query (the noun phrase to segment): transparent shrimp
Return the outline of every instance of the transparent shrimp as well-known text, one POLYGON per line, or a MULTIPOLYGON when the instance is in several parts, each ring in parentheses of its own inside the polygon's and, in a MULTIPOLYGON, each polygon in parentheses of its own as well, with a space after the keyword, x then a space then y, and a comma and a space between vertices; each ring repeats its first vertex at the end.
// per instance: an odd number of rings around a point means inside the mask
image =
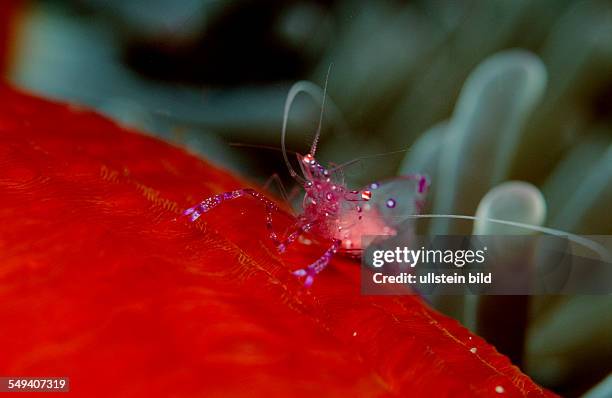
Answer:
MULTIPOLYGON (((359 257, 362 252, 362 238, 366 236, 396 235, 400 233, 412 233, 413 226, 406 221, 422 218, 450 218, 476 220, 473 216, 450 214, 446 215, 420 214, 423 209, 429 184, 428 177, 420 174, 406 175, 372 183, 360 189, 349 189, 344 182, 342 169, 356 161, 352 161, 336 166, 325 167, 316 160, 315 155, 320 135, 327 83, 327 79, 323 90, 310 82, 298 82, 290 89, 285 104, 281 140, 281 149, 289 173, 305 191, 301 211, 297 215, 295 223, 284 237, 275 230, 273 219, 274 213, 280 211, 277 205, 262 194, 252 189, 246 188, 215 195, 182 212, 193 223, 202 215, 227 201, 242 197, 250 197, 261 202, 266 209, 265 223, 272 243, 281 254, 303 234, 313 234, 323 241, 327 241, 328 245, 319 258, 306 266, 293 271, 293 275, 301 279, 306 287, 311 286, 316 275, 326 268, 334 255, 338 253, 359 257), (289 113, 294 100, 301 91, 322 98, 321 117, 309 154, 303 155, 293 152, 297 159, 301 173, 296 172, 289 159, 285 143, 289 113)), ((556 235, 562 235, 591 249, 603 258, 609 258, 609 253, 602 247, 589 240, 566 232, 538 226, 497 219, 485 218, 489 222, 515 226, 534 231, 556 235)))
POLYGON ((259 200, 266 209, 266 225, 270 239, 280 254, 303 234, 310 233, 327 242, 328 246, 318 259, 308 265, 292 272, 296 277, 302 278, 305 286, 311 286, 316 275, 326 268, 333 256, 340 251, 357 257, 361 250, 361 237, 365 235, 392 235, 396 233, 395 226, 387 221, 394 217, 386 217, 386 213, 397 213, 396 216, 407 211, 414 213, 422 206, 428 183, 426 177, 421 175, 404 176, 380 183, 375 182, 362 189, 352 190, 345 185, 341 170, 348 164, 326 168, 316 160, 315 155, 320 136, 326 95, 327 77, 322 94, 319 87, 309 82, 298 82, 290 89, 285 103, 281 139, 281 147, 284 159, 290 175, 301 185, 304 190, 302 209, 289 233, 283 239, 273 226, 273 214, 279 210, 276 204, 257 191, 246 188, 215 195, 182 212, 191 222, 195 222, 200 216, 227 201, 246 196, 259 200), (308 93, 315 97, 321 97, 321 111, 318 127, 309 153, 305 155, 297 154, 301 174, 294 169, 289 159, 285 143, 289 113, 294 99, 302 92, 308 93))

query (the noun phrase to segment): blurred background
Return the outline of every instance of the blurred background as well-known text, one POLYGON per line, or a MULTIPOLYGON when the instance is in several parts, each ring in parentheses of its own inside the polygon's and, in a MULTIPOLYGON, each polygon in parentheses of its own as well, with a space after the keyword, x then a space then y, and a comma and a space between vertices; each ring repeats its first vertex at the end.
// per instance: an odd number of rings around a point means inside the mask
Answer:
MULTIPOLYGON (((279 152, 284 100, 292 83, 306 78, 322 86, 328 69, 332 64, 318 160, 337 163, 362 159, 347 170, 348 183, 357 184, 410 172, 428 173, 432 184, 426 213, 481 215, 545 226, 581 234, 612 234, 612 3, 608 1, 529 0, 440 0, 436 1, 346 0, 331 1, 195 0, 94 0, 4 2, 10 43, 5 49, 5 75, 13 84, 42 95, 92 107, 118 121, 184 147, 206 159, 260 183, 278 172, 288 189, 292 187, 279 152)), ((433 305, 488 339, 539 383, 565 396, 612 397, 612 298, 608 296, 518 297, 426 297, 433 305)), ((288 148, 304 152, 312 140, 319 118, 320 98, 297 98, 289 118, 288 148)), ((434 233, 531 233, 526 231, 484 223, 453 222, 441 219, 419 225, 423 231, 434 233)))

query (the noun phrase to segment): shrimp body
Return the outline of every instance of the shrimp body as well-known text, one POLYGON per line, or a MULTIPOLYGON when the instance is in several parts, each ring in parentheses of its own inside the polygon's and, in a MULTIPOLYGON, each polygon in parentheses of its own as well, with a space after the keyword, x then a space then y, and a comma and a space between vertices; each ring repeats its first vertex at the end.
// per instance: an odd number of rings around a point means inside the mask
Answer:
POLYGON ((349 190, 344 183, 341 172, 343 166, 337 166, 330 169, 324 167, 314 158, 320 134, 327 83, 327 77, 325 87, 320 93, 318 87, 308 82, 298 82, 290 89, 285 104, 281 138, 281 149, 289 173, 305 190, 301 213, 297 216, 295 225, 282 235, 274 229, 273 214, 279 210, 276 204, 254 190, 246 188, 215 195, 184 211, 183 214, 193 223, 203 214, 218 206, 225 201, 245 197, 251 197, 262 202, 267 212, 265 221, 270 239, 279 253, 284 253, 287 247, 305 233, 312 234, 322 241, 330 241, 329 245, 319 258, 307 266, 292 272, 296 277, 304 279, 304 285, 308 287, 313 283, 314 277, 326 267, 335 253, 339 251, 354 256, 360 256, 362 247, 362 237, 369 235, 393 235, 397 233, 396 227, 403 216, 414 213, 420 209, 427 184, 426 178, 420 175, 397 177, 383 184, 373 183, 361 190, 349 190), (308 154, 304 156, 298 155, 298 161, 302 176, 294 170, 288 158, 285 143, 288 116, 292 102, 300 92, 306 92, 316 97, 322 97, 321 116, 315 137, 308 154))
MULTIPOLYGON (((305 193, 303 203, 303 213, 301 217, 308 223, 312 225, 312 232, 318 236, 340 241, 340 248, 345 250, 347 254, 357 255, 361 248, 362 237, 368 235, 396 235, 396 230, 386 225, 377 209, 368 203, 372 197, 371 189, 355 190, 349 190, 343 182, 333 178, 333 172, 319 164, 311 154, 301 157, 301 164, 306 180, 304 184, 305 193)), ((375 189, 378 184, 374 183, 370 185, 375 189)))
MULTIPOLYGON (((317 86, 309 82, 298 82, 290 89, 285 104, 281 138, 281 150, 289 173, 305 190, 301 213, 296 218, 295 224, 282 235, 274 229, 273 214, 279 210, 277 205, 262 194, 250 188, 244 188, 211 196, 182 213, 193 223, 201 216, 226 201, 244 197, 250 197, 261 202, 266 208, 265 224, 272 242, 279 253, 284 253, 287 247, 305 233, 312 234, 322 241, 330 241, 329 245, 319 258, 307 266, 292 272, 297 278, 303 278, 304 286, 309 287, 313 282, 315 276, 323 270, 338 251, 353 256, 361 256, 363 236, 371 236, 412 234, 413 225, 404 222, 411 219, 440 217, 477 220, 477 217, 460 215, 421 215, 429 182, 425 176, 420 174, 405 175, 374 183, 361 190, 350 190, 343 181, 341 170, 345 165, 326 168, 316 161, 315 154, 320 134, 328 78, 322 91, 317 86), (288 117, 292 102, 301 91, 322 98, 321 114, 317 131, 309 152, 306 156, 298 155, 298 160, 302 173, 298 174, 289 161, 285 144, 288 117)), ((486 218, 487 221, 563 236, 592 249, 604 258, 609 258, 606 249, 602 250, 592 242, 563 231, 531 225, 495 219, 486 218)))
MULTIPOLYGON (((334 254, 339 251, 352 256, 360 256, 362 247, 362 237, 370 235, 394 235, 398 232, 386 219, 381 209, 380 200, 371 200, 382 192, 386 208, 390 210, 395 209, 398 203, 396 199, 385 196, 383 187, 388 184, 371 183, 367 189, 357 190, 349 190, 338 176, 337 169, 327 169, 317 162, 312 154, 304 156, 297 156, 304 176, 303 186, 305 191, 303 202, 303 212, 297 216, 295 224, 283 237, 274 229, 273 214, 279 210, 276 204, 257 191, 247 188, 215 195, 184 211, 183 215, 188 217, 191 222, 196 221, 200 216, 227 201, 243 197, 251 197, 263 203, 267 209, 266 224, 270 239, 276 247, 279 253, 284 253, 287 247, 296 241, 298 237, 306 233, 312 234, 322 241, 329 241, 330 245, 321 257, 306 267, 293 271, 294 276, 304 279, 305 286, 310 286, 314 282, 314 277, 326 267, 334 254)), ((406 176, 391 181, 411 182, 423 192, 427 180, 422 176, 406 176)), ((415 195, 407 190, 406 201, 415 201, 415 195)))

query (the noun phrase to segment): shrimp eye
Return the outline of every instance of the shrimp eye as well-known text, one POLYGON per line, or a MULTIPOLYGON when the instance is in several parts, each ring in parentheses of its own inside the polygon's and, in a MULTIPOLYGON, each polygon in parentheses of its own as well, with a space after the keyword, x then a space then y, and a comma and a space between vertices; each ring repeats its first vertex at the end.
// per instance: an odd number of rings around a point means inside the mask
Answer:
POLYGON ((366 190, 361 193, 362 200, 368 201, 370 200, 372 195, 371 192, 371 191, 366 190))
POLYGON ((308 154, 303 157, 302 161, 306 164, 314 165, 315 164, 315 160, 312 154, 308 154))

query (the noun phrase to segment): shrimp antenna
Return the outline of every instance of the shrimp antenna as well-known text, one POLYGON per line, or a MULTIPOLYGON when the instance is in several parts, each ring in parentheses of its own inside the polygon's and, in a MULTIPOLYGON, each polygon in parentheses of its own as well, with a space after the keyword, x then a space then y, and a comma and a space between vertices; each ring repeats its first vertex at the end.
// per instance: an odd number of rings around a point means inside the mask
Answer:
POLYGON ((500 219, 485 217, 480 217, 464 215, 450 214, 414 214, 406 216, 409 218, 440 218, 459 219, 477 221, 485 221, 505 225, 517 227, 561 237, 565 237, 572 241, 585 247, 598 254, 600 258, 608 262, 612 262, 612 256, 606 248, 600 244, 592 240, 564 231, 552 228, 500 219))
POLYGON ((316 151, 321 131, 325 105, 328 82, 331 70, 333 63, 330 63, 327 72, 324 85, 323 91, 323 95, 321 104, 321 108, 318 125, 312 145, 311 146, 310 153, 313 157, 316 151))
MULTIPOLYGON (((264 149, 281 152, 283 150, 282 149, 278 147, 260 144, 250 144, 246 143, 232 142, 233 143, 228 143, 229 146, 234 147, 252 148, 257 149, 264 149)), ((297 152, 290 150, 286 150, 287 153, 289 153, 297 155, 297 152)))
MULTIPOLYGON (((325 91, 322 91, 320 87, 308 81, 297 81, 290 89, 287 96, 284 107, 281 141, 281 147, 284 159, 290 175, 302 185, 306 180, 298 174, 293 168, 290 163, 287 155, 286 144, 286 138, 289 113, 292 105, 295 99, 300 92, 304 92, 310 95, 315 99, 322 98, 323 107, 325 102, 325 91)), ((313 144, 313 148, 316 149, 316 145, 320 132, 320 128, 322 121, 322 117, 323 113, 321 112, 319 127, 313 144)), ((326 80, 325 86, 327 86, 327 78, 326 80)), ((329 69, 328 70, 328 77, 329 75, 329 69)))
POLYGON ((335 166, 329 170, 329 172, 333 172, 337 170, 351 165, 359 162, 366 159, 396 154, 400 153, 404 153, 408 151, 408 149, 402 149, 404 150, 399 150, 381 153, 369 155, 362 156, 343 163, 335 166))

